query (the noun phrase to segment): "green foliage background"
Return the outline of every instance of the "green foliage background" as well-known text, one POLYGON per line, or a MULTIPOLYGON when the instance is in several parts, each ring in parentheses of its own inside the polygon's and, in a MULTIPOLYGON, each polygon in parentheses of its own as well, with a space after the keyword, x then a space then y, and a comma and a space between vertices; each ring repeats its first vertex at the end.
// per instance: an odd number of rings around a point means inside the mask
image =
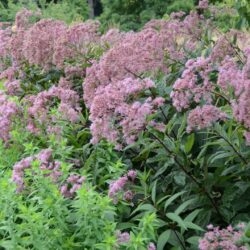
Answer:
POLYGON ((104 29, 105 28, 115 25, 117 25, 123 30, 137 30, 143 26, 147 22, 152 19, 157 18, 161 18, 164 14, 173 12, 174 11, 188 11, 194 7, 194 0, 181 1, 183 0, 101 0, 103 7, 103 14, 99 17, 104 29))
POLYGON ((43 18, 51 18, 65 21, 66 23, 70 23, 74 21, 86 20, 88 17, 88 11, 89 13, 88 5, 86 1, 78 0, 63 0, 56 3, 52 2, 46 2, 46 0, 23 0, 19 1, 11 0, 7 0, 4 2, 0 2, 0 21, 10 21, 12 22, 15 18, 16 13, 21 9, 25 7, 25 8, 33 10, 41 9, 43 18))

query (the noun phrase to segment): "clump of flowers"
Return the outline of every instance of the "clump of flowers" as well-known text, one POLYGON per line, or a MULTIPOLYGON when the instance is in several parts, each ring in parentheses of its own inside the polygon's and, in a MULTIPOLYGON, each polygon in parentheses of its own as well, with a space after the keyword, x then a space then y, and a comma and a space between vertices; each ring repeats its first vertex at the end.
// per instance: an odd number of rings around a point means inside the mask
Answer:
POLYGON ((247 130, 245 133, 245 137, 248 144, 250 144, 250 132, 249 134, 250 126, 250 108, 249 104, 250 92, 250 79, 249 81, 246 85, 245 83, 245 87, 242 93, 239 97, 238 100, 233 102, 233 113, 237 121, 241 122, 245 127, 247 130))
POLYGON ((144 27, 144 29, 153 29, 158 31, 158 35, 163 39, 165 54, 165 64, 170 65, 174 62, 183 63, 190 52, 194 50, 198 47, 200 39, 204 30, 206 29, 207 25, 204 18, 196 12, 192 12, 183 19, 183 16, 186 14, 183 12, 179 12, 175 13, 172 13, 169 20, 152 20, 147 23, 144 27))
MULTIPOLYGON (((34 13, 31 11, 24 8, 24 9, 20 10, 16 15, 15 24, 12 28, 12 33, 10 38, 7 44, 6 45, 6 49, 8 50, 9 56, 11 56, 15 63, 21 64, 25 59, 24 52, 23 48, 26 43, 27 34, 28 30, 32 27, 33 23, 31 19, 32 17, 36 17, 40 16, 41 13, 38 11, 34 13)), ((35 42, 34 44, 30 44, 29 46, 35 45, 35 42)))
POLYGON ((72 174, 67 178, 66 182, 60 189, 62 195, 67 198, 72 198, 75 194, 76 191, 80 189, 82 185, 86 178, 77 174, 72 174))
MULTIPOLYGON (((26 188, 25 183, 25 171, 28 169, 32 169, 33 162, 38 161, 39 163, 39 169, 45 172, 43 175, 45 177, 49 177, 54 183, 58 183, 59 179, 63 174, 61 170, 60 171, 61 166, 60 162, 53 159, 52 152, 51 148, 42 150, 36 155, 25 158, 15 164, 13 168, 12 177, 12 181, 16 184, 17 188, 16 191, 19 193, 23 191, 26 188)), ((77 190, 81 187, 86 178, 77 174, 71 174, 66 180, 66 182, 61 186, 60 190, 61 194, 65 197, 72 198, 77 190)), ((33 174, 37 174, 35 168, 33 174)))
POLYGON ((60 171, 61 163, 57 161, 54 161, 52 155, 52 150, 50 149, 44 149, 38 154, 37 155, 25 158, 15 164, 13 168, 12 179, 12 181, 16 183, 17 188, 16 190, 18 193, 23 191, 25 188, 25 170, 27 169, 31 169, 32 167, 32 163, 37 160, 39 161, 39 168, 42 170, 46 171, 45 177, 49 177, 51 178, 53 182, 57 182, 59 177, 62 175, 62 172, 60 171))
POLYGON ((38 65, 42 67, 47 70, 51 68, 53 64, 53 56, 55 49, 55 43, 58 38, 66 31, 66 25, 61 21, 57 21, 48 19, 44 19, 34 24, 26 33, 25 38, 23 44, 23 54, 30 64, 38 65))
POLYGON ((53 86, 48 90, 43 91, 39 93, 35 96, 31 96, 27 99, 30 104, 28 111, 29 118, 28 123, 28 128, 31 128, 31 132, 37 131, 34 128, 38 126, 45 126, 49 127, 53 122, 59 118, 69 121, 73 123, 77 122, 79 120, 79 116, 81 109, 79 103, 79 97, 77 93, 69 88, 68 88, 70 83, 65 79, 61 79, 59 85, 60 86, 53 86), (50 115, 50 111, 54 106, 59 112, 59 117, 57 117, 54 115, 50 115), (59 104, 57 104, 59 100, 59 104))
POLYGON ((0 92, 0 139, 1 139, 6 142, 7 142, 10 136, 10 132, 12 124, 13 118, 17 115, 18 111, 18 107, 17 107, 16 103, 8 99, 7 95, 5 95, 1 90, 0 92))
POLYGON ((240 70, 236 60, 230 56, 226 56, 224 60, 222 62, 219 67, 218 82, 219 85, 225 93, 228 93, 229 87, 231 87, 234 89, 234 93, 237 97, 242 92, 244 85, 244 78, 241 70, 240 70))
POLYGON ((209 231, 205 234, 203 238, 199 240, 199 249, 202 250, 215 250, 219 249, 228 250, 247 250, 247 247, 239 245, 238 242, 243 235, 244 233, 244 226, 243 224, 239 224, 238 226, 234 228, 231 226, 229 226, 225 229, 219 229, 219 227, 214 227, 213 225, 209 225, 208 227, 209 231))
POLYGON ((163 40, 160 36, 158 31, 151 29, 146 29, 138 33, 127 33, 121 43, 118 43, 104 54, 98 63, 94 63, 86 72, 86 78, 83 85, 84 91, 84 99, 89 108, 100 86, 102 88, 110 84, 116 84, 117 81, 121 81, 127 78, 135 78, 134 74, 139 75, 146 72, 156 73, 160 70, 166 72, 167 70, 164 60, 165 48, 163 40))
POLYGON ((236 59, 228 56, 224 60, 219 68, 218 83, 226 94, 229 92, 230 87, 233 89, 234 97, 231 101, 231 105, 233 110, 233 114, 236 120, 241 123, 246 129, 245 135, 247 144, 250 143, 249 131, 250 127, 250 110, 249 106, 250 88, 250 73, 249 75, 250 69, 249 64, 250 58, 250 54, 248 50, 246 50, 245 53, 246 58, 246 62, 243 68, 237 63, 236 59))
POLYGON ((231 31, 223 36, 219 36, 219 37, 212 49, 211 55, 211 59, 214 61, 219 61, 225 59, 226 56, 229 56, 234 55, 235 51, 231 43, 231 39, 235 34, 236 36, 236 32, 231 31))
POLYGON ((99 23, 95 21, 86 21, 88 22, 80 23, 76 24, 70 27, 56 40, 55 45, 55 50, 53 56, 53 62, 59 69, 65 67, 64 62, 77 57, 83 60, 89 50, 90 45, 98 41, 100 37, 98 33, 99 23))
MULTIPOLYGON (((6 57, 8 56, 7 45, 11 37, 11 32, 10 28, 2 29, 0 27, 0 56, 1 60, 6 57)), ((1 66, 0 68, 1 70, 1 66)))
POLYGON ((118 196, 121 192, 124 194, 123 197, 124 200, 131 201, 133 197, 133 193, 129 190, 128 189, 128 184, 130 184, 134 182, 137 175, 136 171, 132 170, 130 170, 127 174, 110 183, 109 188, 108 196, 112 199, 114 204, 116 204, 118 201, 118 196))
POLYGON ((198 8, 203 9, 207 9, 209 5, 209 4, 208 0, 200 0, 199 3, 198 8))
POLYGON ((122 146, 123 140, 128 144, 133 143, 137 137, 139 132, 143 130, 147 124, 147 116, 157 111, 157 108, 163 104, 164 100, 163 98, 156 98, 154 99, 150 97, 142 102, 132 100, 143 91, 147 90, 154 87, 154 82, 149 79, 140 80, 142 79, 125 78, 125 79, 106 86, 100 86, 96 92, 96 94, 91 104, 90 111, 91 112, 90 119, 92 121, 91 130, 93 138, 92 139, 92 143, 97 143, 100 139, 104 138, 116 144, 118 149, 122 146))
POLYGON ((185 66, 186 67, 182 74, 181 78, 177 79, 173 86, 173 90, 170 95, 172 99, 174 107, 179 111, 189 108, 192 102, 199 103, 204 100, 206 103, 211 103, 212 99, 211 96, 211 92, 213 89, 212 83, 211 83, 209 78, 209 74, 212 70, 212 66, 209 59, 201 58, 193 59, 188 60, 185 66))
POLYGON ((15 29, 18 30, 26 30, 32 25, 32 21, 31 18, 37 16, 37 17, 41 15, 41 13, 39 11, 35 12, 35 13, 30 10, 24 8, 17 12, 15 20, 15 29))
POLYGON ((127 232, 122 232, 119 230, 116 231, 117 243, 120 245, 126 243, 128 243, 130 240, 130 234, 127 232))
POLYGON ((112 47, 120 42, 122 42, 122 40, 126 35, 126 33, 124 32, 120 32, 120 30, 118 29, 112 28, 114 29, 109 29, 106 33, 101 36, 100 41, 102 45, 106 48, 108 48, 112 47))
POLYGON ((13 95, 13 96, 18 94, 21 89, 20 85, 20 81, 18 80, 15 80, 11 81, 6 81, 4 85, 6 89, 8 95, 13 95))
POLYGON ((154 243, 150 242, 147 248, 147 250, 156 250, 156 247, 154 243))
POLYGON ((188 117, 187 123, 188 123, 187 131, 190 132, 195 129, 202 129, 211 126, 212 124, 213 123, 219 120, 225 120, 227 115, 218 108, 212 105, 205 105, 201 107, 199 106, 189 112, 188 117))

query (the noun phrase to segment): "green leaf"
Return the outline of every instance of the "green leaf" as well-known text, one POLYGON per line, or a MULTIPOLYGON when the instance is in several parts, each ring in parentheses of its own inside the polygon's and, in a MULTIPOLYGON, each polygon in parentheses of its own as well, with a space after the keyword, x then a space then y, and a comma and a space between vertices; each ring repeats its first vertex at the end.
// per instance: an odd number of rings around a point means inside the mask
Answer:
POLYGON ((226 176, 230 174, 236 174, 237 172, 238 170, 239 172, 239 166, 238 165, 234 165, 232 166, 231 166, 227 168, 225 168, 223 172, 222 171, 221 176, 226 176))
POLYGON ((199 241, 200 237, 196 236, 191 236, 193 237, 188 238, 186 241, 192 245, 193 245, 197 246, 199 241))
POLYGON ((195 202, 196 198, 192 199, 186 201, 178 207, 175 211, 175 213, 179 215, 181 213, 191 204, 195 202))
POLYGON ((249 238, 250 238, 250 230, 249 230, 245 232, 245 236, 249 238))
POLYGON ((183 172, 179 172, 175 175, 174 176, 174 180, 177 185, 184 186, 186 183, 186 176, 183 172))
POLYGON ((171 196, 169 195, 167 195, 163 197, 158 200, 156 204, 158 205, 162 202, 169 197, 171 196))
POLYGON ((187 226, 186 226, 184 221, 182 220, 180 216, 174 213, 167 213, 166 216, 171 220, 175 222, 177 222, 177 223, 182 229, 186 230, 187 228, 187 226))
POLYGON ((195 138, 195 134, 193 133, 187 137, 187 141, 185 145, 185 152, 188 153, 190 152, 194 144, 195 138))
POLYGON ((198 214, 203 210, 201 209, 197 209, 195 210, 191 213, 185 217, 184 221, 191 222, 195 219, 198 214))
POLYGON ((199 226, 191 222, 189 222, 185 221, 185 226, 186 224, 187 228, 193 229, 199 231, 206 231, 203 229, 199 226))
POLYGON ((208 160, 211 160, 211 164, 215 162, 217 160, 221 159, 228 158, 234 155, 232 152, 229 152, 222 151, 218 152, 214 157, 214 155, 208 160))
POLYGON ((186 127, 186 115, 182 118, 182 122, 181 125, 178 130, 177 137, 178 138, 180 138, 182 135, 183 131, 185 131, 186 127))
POLYGON ((166 211, 167 208, 173 201, 186 192, 187 191, 182 191, 180 192, 179 192, 169 198, 165 203, 164 207, 164 211, 166 211))
POLYGON ((153 184, 153 186, 151 194, 152 200, 155 205, 156 197, 156 191, 157 179, 153 184))
POLYGON ((164 248, 164 247, 168 241, 170 237, 171 233, 171 230, 167 230, 161 234, 158 239, 157 246, 157 250, 163 250, 164 248))
POLYGON ((156 209, 153 205, 149 204, 144 204, 142 205, 141 205, 133 211, 131 215, 134 214, 139 211, 143 211, 156 212, 156 209))

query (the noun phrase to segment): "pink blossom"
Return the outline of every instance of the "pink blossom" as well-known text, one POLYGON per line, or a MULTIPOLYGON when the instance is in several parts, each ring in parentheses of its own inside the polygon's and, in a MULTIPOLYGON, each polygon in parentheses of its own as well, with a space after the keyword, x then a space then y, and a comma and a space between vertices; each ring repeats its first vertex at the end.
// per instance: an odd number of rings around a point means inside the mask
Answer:
POLYGON ((209 79, 209 74, 212 70, 212 66, 209 58, 205 59, 200 57, 196 59, 191 59, 186 62, 186 67, 182 74, 181 78, 177 79, 173 86, 173 90, 170 95, 172 99, 173 103, 178 112, 189 107, 193 102, 198 103, 204 101, 209 104, 211 101, 211 92, 213 88, 212 84, 209 79), (202 84, 199 83, 199 78, 203 79, 202 80, 202 84))
POLYGON ((128 180, 127 176, 123 176, 121 177, 117 180, 113 182, 112 181, 109 187, 109 192, 108 194, 110 198, 113 198, 116 194, 117 193, 123 189, 128 180))
POLYGON ((200 0, 199 3, 198 7, 201 9, 207 9, 209 5, 209 1, 207 0, 200 0))
POLYGON ((110 29, 103 35, 102 35, 100 40, 102 45, 105 47, 111 47, 119 43, 120 42, 122 42, 122 40, 126 35, 126 33, 118 31, 120 30, 118 29, 112 28, 114 29, 110 29))
POLYGON ((20 90, 21 90, 20 82, 19 80, 16 80, 12 81, 8 81, 4 83, 6 84, 4 84, 8 94, 11 95, 17 95, 20 90))
POLYGON ((202 239, 199 240, 199 249, 202 250, 214 250, 218 249, 229 250, 247 250, 247 247, 237 245, 237 243, 243 235, 244 233, 242 226, 238 226, 235 228, 231 227, 233 226, 228 226, 227 229, 219 229, 218 227, 214 227, 210 224, 209 229, 210 231, 207 232, 202 239))
POLYGON ((6 142, 10 137, 10 133, 12 125, 12 122, 15 117, 18 113, 18 108, 16 104, 12 101, 8 100, 8 96, 6 96, 1 90, 0 93, 0 139, 1 139, 6 142))
POLYGON ((1 60, 6 57, 7 57, 8 54, 7 45, 11 38, 11 32, 10 28, 6 28, 8 29, 0 29, 0 56, 1 60))
POLYGON ((132 181, 134 181, 137 176, 137 172, 134 170, 129 170, 129 172, 127 174, 128 177, 131 178, 132 181))
POLYGON ((29 62, 31 64, 40 65, 46 70, 51 68, 53 62, 52 61, 55 48, 55 43, 58 38, 66 31, 66 27, 64 23, 60 21, 58 21, 47 19, 43 19, 35 24, 29 29, 25 35, 25 38, 23 44, 23 53, 25 57, 29 62))
MULTIPOLYGON (((66 79, 61 79, 59 85, 60 86, 53 86, 48 90, 43 91, 39 93, 35 96, 30 96, 28 102, 29 106, 28 110, 29 120, 29 125, 28 129, 32 132, 32 131, 36 131, 36 127, 46 126, 51 133, 53 130, 51 121, 55 121, 59 118, 70 121, 70 122, 74 123, 79 120, 79 116, 81 109, 79 103, 79 97, 77 93, 69 88, 67 88, 70 84, 70 82, 65 80, 66 79), (50 113, 51 108, 54 104, 55 98, 59 99, 58 100, 58 105, 59 117, 53 117, 50 113)), ((58 129, 55 130, 58 132, 58 129)))
POLYGON ((98 32, 99 24, 97 21, 87 21, 87 22, 75 24, 62 33, 60 37, 55 41, 55 50, 53 56, 53 62, 58 68, 62 68, 64 66, 64 62, 70 59, 73 59, 80 56, 82 58, 88 53, 90 45, 99 40, 99 36, 98 32))
POLYGON ((125 201, 130 201, 128 202, 132 201, 132 200, 134 196, 133 192, 129 190, 125 192, 123 198, 125 201))
POLYGON ((226 119, 226 115, 224 112, 220 111, 220 109, 212 105, 205 105, 201 107, 197 107, 190 112, 188 116, 188 124, 187 131, 190 132, 194 129, 202 129, 211 126, 212 124, 213 123, 219 120, 223 120, 226 119))
POLYGON ((90 109, 90 120, 92 121, 91 130, 93 138, 91 143, 97 143, 100 139, 105 138, 111 142, 115 143, 116 145, 120 145, 125 142, 125 143, 130 144, 134 142, 138 135, 147 125, 147 116, 156 112, 157 112, 158 107, 162 105, 164 101, 163 98, 155 98, 157 99, 148 98, 141 102, 135 101, 131 102, 135 96, 142 92, 154 87, 154 82, 149 79, 140 80, 142 79, 125 78, 124 80, 115 82, 106 86, 100 86, 95 92, 95 97, 92 101, 90 109))
POLYGON ((123 233, 120 231, 116 231, 117 243, 120 244, 128 243, 130 239, 130 236, 128 232, 123 232, 123 233))
POLYGON ((51 178, 53 182, 57 182, 59 178, 62 174, 61 170, 60 172, 61 163, 57 161, 54 161, 52 155, 52 150, 50 149, 45 149, 40 151, 37 155, 25 158, 15 164, 13 168, 12 177, 12 181, 16 184, 17 188, 16 190, 18 193, 24 190, 25 188, 25 170, 28 169, 32 167, 32 162, 36 160, 40 161, 39 162, 39 167, 41 171, 46 170, 46 174, 44 174, 44 177, 49 177, 51 178))
POLYGON ((24 8, 17 12, 15 20, 16 29, 19 30, 26 30, 32 25, 31 18, 32 17, 37 16, 37 17, 41 15, 42 14, 38 11, 34 13, 31 11, 27 9, 24 8))
POLYGON ((154 243, 150 242, 147 248, 147 250, 156 250, 156 247, 154 243))
POLYGON ((123 199, 127 201, 131 201, 134 195, 132 191, 128 189, 130 183, 131 184, 134 182, 137 175, 137 172, 134 170, 129 170, 127 174, 125 175, 124 175, 116 180, 111 182, 109 186, 109 190, 108 195, 111 199, 112 198, 114 204, 116 204, 118 201, 117 197, 119 193, 123 193, 123 199))
POLYGON ((75 194, 77 190, 79 190, 82 186, 82 185, 86 178, 77 174, 71 174, 67 179, 65 184, 62 185, 60 189, 61 193, 64 197, 70 198, 74 197, 75 194))

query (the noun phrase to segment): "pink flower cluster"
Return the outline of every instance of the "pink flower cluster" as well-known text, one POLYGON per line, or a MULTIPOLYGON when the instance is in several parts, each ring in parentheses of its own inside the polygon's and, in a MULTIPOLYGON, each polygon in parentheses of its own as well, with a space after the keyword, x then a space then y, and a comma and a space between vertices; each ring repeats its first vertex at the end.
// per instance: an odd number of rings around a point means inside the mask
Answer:
POLYGON ((31 18, 32 17, 38 16, 37 17, 41 15, 42 14, 38 11, 35 13, 27 9, 24 8, 17 12, 15 20, 15 25, 16 30, 25 30, 29 28, 32 25, 31 18))
POLYGON ((164 65, 164 48, 163 39, 159 36, 158 32, 152 29, 147 29, 137 33, 127 33, 122 42, 116 44, 109 50, 105 53, 98 63, 94 63, 91 67, 87 69, 86 78, 83 85, 84 91, 84 99, 89 108, 90 107, 97 91, 99 87, 103 88, 110 84, 116 84, 117 81, 121 81, 127 78, 134 78, 134 76, 131 72, 139 75, 146 72, 155 72, 161 69, 166 71, 166 67, 164 65))
POLYGON ((53 122, 59 118, 67 120, 73 123, 78 121, 79 117, 79 114, 81 110, 79 103, 79 97, 77 93, 69 88, 70 82, 63 78, 59 81, 59 86, 53 86, 48 90, 43 91, 39 93, 35 96, 30 96, 28 99, 30 105, 28 109, 29 120, 28 121, 28 129, 32 132, 37 132, 36 125, 41 126, 49 127, 53 122), (56 117, 50 114, 51 108, 57 108, 62 117, 56 117), (59 107, 55 106, 56 100, 59 100, 59 107))
MULTIPOLYGON (((0 27, 0 58, 1 62, 4 58, 6 58, 8 54, 7 48, 7 45, 11 37, 11 32, 10 28, 2 29, 0 27)), ((1 70, 1 66, 0 68, 1 70)))
POLYGON ((195 129, 202 129, 208 127, 210 127, 212 124, 213 123, 219 120, 225 120, 227 116, 225 116, 227 115, 218 108, 212 105, 205 105, 201 107, 199 106, 189 112, 188 117, 187 123, 188 123, 187 131, 190 132, 195 129))
POLYGON ((185 66, 186 67, 182 74, 181 78, 177 79, 173 86, 173 90, 170 95, 172 99, 174 107, 179 111, 189 108, 193 102, 198 103, 204 101, 207 103, 211 103, 212 99, 211 96, 211 92, 213 88, 212 84, 209 79, 209 74, 212 70, 212 65, 211 67, 210 59, 200 58, 192 59, 188 60, 185 66))
POLYGON ((150 242, 147 248, 147 250, 156 250, 156 247, 154 243, 150 242))
POLYGON ((208 226, 209 231, 207 232, 201 240, 199 240, 199 249, 202 250, 215 250, 219 249, 228 250, 245 250, 249 249, 247 247, 238 245, 237 243, 243 235, 244 231, 243 232, 244 226, 243 224, 239 224, 235 229, 231 226, 229 226, 225 229, 219 229, 219 227, 214 227, 211 225, 208 226))
POLYGON ((227 56, 226 56, 219 67, 218 82, 219 85, 225 93, 228 93, 229 87, 233 87, 234 91, 234 94, 237 96, 242 92, 244 84, 244 77, 241 70, 240 70, 238 65, 236 61, 233 57, 227 56))
POLYGON ((124 200, 131 201, 133 197, 133 193, 129 190, 126 189, 126 185, 135 181, 137 175, 136 171, 132 170, 130 170, 127 174, 119 178, 115 181, 112 181, 109 186, 109 190, 108 195, 113 201, 113 202, 115 205, 118 201, 118 194, 121 192, 123 192, 124 196, 123 197, 124 200))
POLYGON ((220 61, 224 59, 225 59, 226 56, 230 56, 234 55, 235 51, 232 44, 231 43, 232 38, 238 34, 234 31, 230 31, 223 36, 219 36, 219 37, 212 49, 211 56, 212 61, 220 61))
POLYGON ((199 3, 198 7, 201 9, 207 9, 209 5, 209 1, 207 0, 200 0, 199 3))
POLYGON ((4 85, 8 95, 12 95, 14 96, 18 94, 18 93, 21 89, 20 81, 18 80, 14 80, 12 81, 6 81, 4 85))
MULTIPOLYGON (((116 231, 117 242, 118 244, 119 245, 128 243, 130 240, 130 234, 127 232, 122 232, 118 230, 119 231, 116 231)), ((147 247, 147 250, 156 250, 156 247, 154 243, 152 242, 150 242, 147 247)))
POLYGON ((119 231, 116 231, 117 242, 120 246, 120 244, 128 243, 130 240, 130 234, 127 232, 123 232, 122 234, 122 232, 118 230, 119 231))
MULTIPOLYGON (((203 19, 197 13, 193 12, 182 21, 178 18, 182 16, 182 13, 168 20, 153 20, 146 24, 143 30, 137 33, 131 32, 122 35, 115 31, 109 33, 114 34, 117 40, 114 44, 101 58, 98 63, 96 60, 91 67, 87 68, 85 80, 83 84, 84 94, 84 100, 87 106, 90 110, 90 118, 92 122, 91 131, 93 136, 92 143, 97 143, 100 139, 104 138, 115 144, 119 150, 123 144, 130 144, 135 141, 139 133, 144 130, 147 123, 147 117, 157 112, 159 107, 164 103, 164 99, 160 97, 156 98, 151 97, 142 99, 140 95, 149 89, 153 88, 154 84, 149 82, 147 79, 142 80, 142 75, 147 75, 152 77, 157 76, 159 72, 168 73, 170 69, 167 67, 174 62, 184 60, 187 52, 192 50, 196 47, 197 41, 203 29, 201 25, 203 19), (145 85, 145 81, 151 84, 145 85), (123 39, 118 38, 121 35, 123 39)), ((209 62, 204 59, 198 59, 197 61, 189 62, 190 65, 184 74, 187 79, 182 80, 188 82, 189 78, 193 78, 193 84, 191 87, 195 87, 195 99, 198 103, 204 96, 209 99, 208 91, 211 87, 208 79, 208 75, 210 71, 209 62), (203 86, 198 86, 196 72, 197 70, 201 70, 205 83, 203 86)), ((182 94, 176 93, 178 88, 190 88, 189 83, 179 83, 188 86, 178 87, 176 82, 175 100, 181 102, 191 102, 186 100, 193 94, 189 89, 188 97, 183 98, 182 94)))
POLYGON ((9 55, 15 62, 21 64, 25 59, 23 48, 26 42, 27 34, 28 30, 32 27, 33 24, 31 20, 31 17, 39 17, 41 13, 39 11, 35 13, 31 11, 26 9, 23 9, 16 14, 15 24, 12 28, 13 33, 12 34, 6 46, 6 48, 8 51, 9 55))
POLYGON ((124 39, 126 35, 126 33, 124 32, 120 32, 119 29, 116 29, 115 28, 108 30, 106 33, 101 36, 100 41, 101 45, 105 48, 109 48, 112 47, 117 44, 123 41, 121 40, 124 39))
POLYGON ((184 61, 187 55, 198 47, 201 36, 207 25, 204 18, 195 12, 190 12, 190 14, 185 17, 184 20, 181 20, 185 13, 181 12, 176 13, 172 13, 170 20, 152 20, 147 23, 144 27, 144 29, 150 29, 157 30, 159 35, 163 41, 163 46, 165 53, 165 66, 174 62, 180 62, 184 61))
POLYGON ((68 28, 64 22, 50 19, 43 19, 32 24, 31 18, 32 16, 34 21, 40 17, 40 12, 32 13, 34 12, 24 9, 16 14, 15 24, 12 28, 12 33, 10 28, 4 29, 0 28, 0 55, 5 57, 8 56, 21 67, 23 62, 27 61, 32 65, 40 65, 44 70, 49 70, 55 66, 60 69, 70 67, 67 71, 71 71, 72 75, 72 67, 74 67, 74 71, 79 75, 84 77, 85 70, 83 66, 75 65, 68 66, 64 65, 64 61, 74 59, 79 64, 84 61, 84 58, 88 52, 92 43, 100 43, 100 34, 98 33, 99 23, 95 21, 88 21, 84 23, 78 23, 68 28))
POLYGON ((50 69, 52 65, 53 61, 53 55, 55 48, 55 44, 58 37, 62 35, 62 33, 66 32, 66 25, 62 21, 48 20, 44 19, 34 24, 25 34, 25 39, 23 43, 23 53, 25 57, 31 65, 32 64, 39 65, 46 69, 50 69))
POLYGON ((67 178, 66 182, 60 189, 62 195, 67 198, 71 198, 74 197, 76 191, 80 189, 82 185, 86 178, 77 174, 72 174, 67 178))
POLYGON ((233 114, 236 120, 241 123, 246 129, 245 135, 248 145, 250 142, 249 129, 250 131, 250 105, 249 101, 250 95, 250 53, 247 49, 245 53, 246 58, 246 62, 243 68, 240 67, 235 58, 230 57, 226 57, 219 68, 218 84, 219 84, 225 93, 229 93, 229 87, 233 88, 235 97, 235 99, 231 100, 231 104, 233 109, 233 114))
POLYGON ((114 82, 105 86, 100 86, 96 92, 91 104, 90 111, 91 112, 90 119, 92 121, 91 130, 93 136, 92 143, 97 143, 100 139, 104 138, 116 144, 117 148, 121 147, 124 139, 127 144, 133 143, 137 137, 139 132, 143 130, 147 124, 146 120, 147 116, 154 113, 158 107, 162 105, 165 99, 159 97, 154 99, 148 98, 142 102, 137 101, 133 101, 136 95, 139 95, 141 92, 154 87, 154 83, 149 79, 139 80, 141 79, 126 78, 123 80, 114 82))
POLYGON ((17 187, 16 191, 19 192, 23 191, 25 188, 25 171, 26 169, 30 169, 32 167, 32 163, 36 160, 38 160, 40 164, 40 169, 42 170, 46 170, 47 173, 43 176, 49 177, 51 178, 53 182, 57 182, 59 177, 63 174, 59 170, 61 165, 59 161, 54 161, 52 155, 52 150, 50 149, 43 149, 38 155, 25 158, 15 164, 13 168, 12 179, 12 181, 16 183, 17 187))
MULTIPOLYGON (((60 171, 61 165, 60 161, 55 161, 53 158, 51 149, 45 149, 40 151, 37 155, 28 157, 23 159, 15 164, 13 168, 12 177, 12 181, 16 184, 17 188, 16 191, 19 193, 23 191, 26 188, 25 183, 25 170, 32 168, 32 163, 37 160, 39 163, 39 169, 47 173, 42 176, 51 178, 54 183, 58 183, 59 179, 63 174, 61 170, 60 171)), ((75 193, 82 185, 85 180, 85 176, 80 176, 77 174, 71 174, 67 179, 65 183, 60 187, 60 191, 63 196, 69 198, 73 197, 75 193)), ((37 174, 35 168, 33 174, 37 174)))
POLYGON ((60 37, 56 40, 55 45, 53 57, 53 63, 59 68, 65 67, 64 62, 68 60, 73 59, 77 57, 82 57, 78 60, 84 60, 84 56, 88 54, 91 44, 96 43, 101 39, 98 33, 99 23, 95 21, 88 21, 84 23, 79 23, 69 27, 66 31, 62 33, 60 37))
POLYGON ((6 142, 9 139, 10 135, 10 131, 12 126, 12 122, 14 118, 18 113, 18 108, 15 102, 12 101, 8 99, 8 98, 1 90, 0 93, 0 139, 1 139, 6 142))

